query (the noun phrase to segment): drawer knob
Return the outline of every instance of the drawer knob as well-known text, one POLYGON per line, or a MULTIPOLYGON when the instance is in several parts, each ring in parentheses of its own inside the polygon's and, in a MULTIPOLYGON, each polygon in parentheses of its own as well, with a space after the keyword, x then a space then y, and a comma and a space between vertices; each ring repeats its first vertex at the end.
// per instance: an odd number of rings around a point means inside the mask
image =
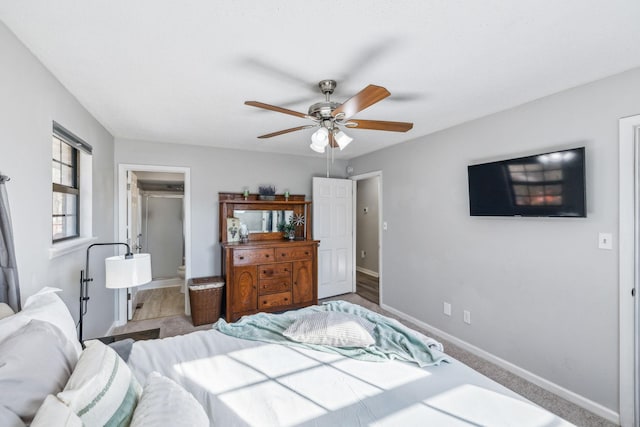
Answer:
POLYGON ((288 301, 288 298, 284 298, 284 301, 288 301))
POLYGON ((265 257, 268 258, 269 258, 269 254, 266 254, 265 257))
POLYGON ((309 252, 307 251, 305 251, 305 255, 309 255, 309 252))
POLYGON ((286 254, 284 253, 281 254, 282 257, 286 257, 286 254))
POLYGON ((240 261, 241 260, 244 260, 244 256, 239 256, 240 261))

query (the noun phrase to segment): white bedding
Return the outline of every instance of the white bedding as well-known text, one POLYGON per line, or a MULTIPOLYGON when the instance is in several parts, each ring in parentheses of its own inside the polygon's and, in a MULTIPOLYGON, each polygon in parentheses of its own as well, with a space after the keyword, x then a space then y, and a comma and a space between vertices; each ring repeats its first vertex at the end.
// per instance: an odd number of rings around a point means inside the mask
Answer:
POLYGON ((204 406, 212 426, 448 426, 460 425, 557 427, 572 425, 457 361, 424 368, 404 362, 394 361, 381 363, 360 361, 329 353, 233 338, 212 329, 160 340, 139 341, 134 343, 128 362, 138 380, 142 383, 150 372, 157 371, 181 384, 204 406))

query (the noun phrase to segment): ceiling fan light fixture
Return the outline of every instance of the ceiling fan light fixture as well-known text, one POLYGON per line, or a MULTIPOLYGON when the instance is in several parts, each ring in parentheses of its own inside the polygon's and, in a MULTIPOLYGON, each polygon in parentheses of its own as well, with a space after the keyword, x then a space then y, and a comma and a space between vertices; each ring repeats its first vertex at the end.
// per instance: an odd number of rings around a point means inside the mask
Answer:
POLYGON ((350 137, 343 132, 343 131, 339 130, 334 135, 336 142, 341 150, 343 150, 349 143, 353 141, 353 138, 350 137))
POLYGON ((319 153, 325 153, 325 148, 328 144, 328 136, 329 132, 326 128, 322 127, 312 134, 311 139, 312 142, 310 146, 311 149, 319 153))
POLYGON ((328 142, 328 131, 325 127, 320 127, 317 131, 312 134, 311 139, 312 143, 322 147, 326 146, 328 142))
POLYGON ((325 146, 320 146, 316 145, 313 143, 311 143, 310 146, 311 149, 316 152, 320 153, 324 153, 325 151, 325 146))

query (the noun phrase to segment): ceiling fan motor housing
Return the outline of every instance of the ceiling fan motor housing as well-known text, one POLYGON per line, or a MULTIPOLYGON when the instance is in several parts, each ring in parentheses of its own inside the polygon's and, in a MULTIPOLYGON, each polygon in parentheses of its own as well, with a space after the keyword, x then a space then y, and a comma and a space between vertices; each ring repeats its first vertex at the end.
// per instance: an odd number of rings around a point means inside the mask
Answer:
POLYGON ((323 80, 319 82, 318 86, 319 86, 323 94, 327 95, 328 94, 332 94, 335 89, 338 83, 334 80, 328 79, 327 80, 323 80))
POLYGON ((331 114, 334 109, 341 105, 340 103, 332 102, 320 102, 314 104, 310 106, 308 111, 308 115, 317 119, 328 119, 332 117, 331 114))

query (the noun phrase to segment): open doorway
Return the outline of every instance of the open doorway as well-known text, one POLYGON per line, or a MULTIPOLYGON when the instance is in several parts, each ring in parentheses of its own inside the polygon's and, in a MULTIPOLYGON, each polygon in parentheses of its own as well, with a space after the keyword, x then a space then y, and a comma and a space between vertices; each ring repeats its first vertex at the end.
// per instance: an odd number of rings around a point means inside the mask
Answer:
POLYGON ((176 173, 140 171, 129 171, 131 200, 133 207, 129 227, 131 231, 128 239, 133 239, 133 246, 136 252, 150 253, 152 261, 152 282, 132 290, 129 320, 141 320, 178 315, 184 313, 184 284, 185 280, 184 249, 184 173, 176 173))
POLYGON ((129 243, 134 252, 151 253, 152 275, 152 282, 137 288, 131 288, 118 294, 118 306, 117 325, 123 325, 129 320, 135 321, 181 314, 190 314, 186 289, 186 280, 190 275, 190 197, 189 168, 164 166, 138 165, 119 165, 119 240, 129 243))
POLYGON ((362 297, 377 304, 381 303, 380 271, 381 267, 381 238, 380 234, 382 221, 381 194, 381 171, 352 177, 356 182, 355 213, 355 240, 356 293, 362 297))

